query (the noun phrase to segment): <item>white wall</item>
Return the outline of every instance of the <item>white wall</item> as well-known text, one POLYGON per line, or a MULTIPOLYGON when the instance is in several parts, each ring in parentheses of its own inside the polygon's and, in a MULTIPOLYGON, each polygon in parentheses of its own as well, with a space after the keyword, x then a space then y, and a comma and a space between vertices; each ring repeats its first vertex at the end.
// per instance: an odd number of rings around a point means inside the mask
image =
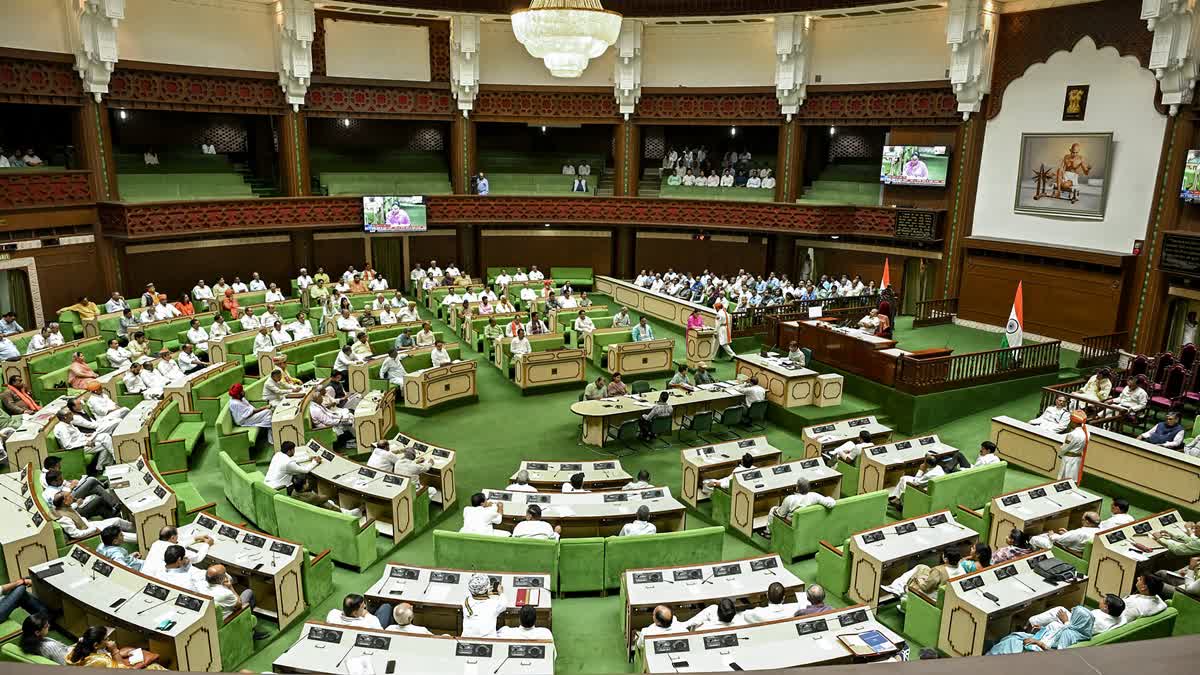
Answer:
POLYGON ((1056 52, 1045 64, 1035 64, 1006 88, 1000 114, 987 124, 976 201, 973 234, 1035 243, 1129 253, 1134 240, 1143 237, 1151 206, 1166 118, 1155 110, 1156 81, 1152 73, 1139 65, 1135 57, 1122 58, 1114 48, 1097 49, 1093 40, 1085 37, 1069 52, 1056 52), (1022 133, 1067 132, 1114 132, 1114 141, 1106 217, 1101 221, 1019 214, 1013 211, 1022 133), (1061 122, 1066 85, 1090 84, 1085 121, 1061 122))
POLYGON ((224 0, 201 5, 173 0, 126 0, 126 19, 120 23, 118 34, 120 60, 125 60, 259 71, 276 71, 274 5, 224 0))
POLYGON ((552 76, 541 60, 530 56, 524 47, 518 42, 513 34, 511 24, 506 22, 482 22, 480 28, 480 82, 484 84, 500 84, 558 86, 612 86, 615 61, 614 51, 611 47, 601 57, 592 59, 581 77, 573 79, 556 78, 552 76))
POLYGON ((809 84, 816 83, 815 75, 821 75, 820 84, 853 84, 945 80, 949 66, 949 51, 945 35, 947 15, 944 11, 926 11, 879 18, 820 19, 814 22, 812 32, 813 50, 811 59, 809 84))
POLYGON ((646 25, 643 36, 643 87, 707 87, 774 86, 774 23, 765 22, 760 24, 705 25, 693 26, 666 26, 646 25))
POLYGON ((70 18, 63 0, 3 0, 0 4, 0 47, 63 53, 69 53, 73 51, 68 40, 70 18))
POLYGON ((329 20, 325 23, 326 35, 326 74, 332 77, 348 77, 429 82, 430 78, 429 43, 428 27, 360 22, 345 20, 329 20))

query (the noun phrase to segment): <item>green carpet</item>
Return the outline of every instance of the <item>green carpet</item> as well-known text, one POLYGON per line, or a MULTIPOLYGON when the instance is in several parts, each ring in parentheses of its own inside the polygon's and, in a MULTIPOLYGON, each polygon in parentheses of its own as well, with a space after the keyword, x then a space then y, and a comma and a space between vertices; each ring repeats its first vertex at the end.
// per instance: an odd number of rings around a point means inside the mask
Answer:
MULTIPOLYGON (((433 528, 456 530, 461 524, 460 509, 472 493, 484 488, 503 488, 521 459, 582 460, 603 456, 594 449, 578 445, 577 419, 568 409, 578 396, 576 390, 525 396, 493 366, 481 362, 478 372, 479 402, 425 417, 399 412, 398 428, 414 436, 458 450, 459 508, 445 515, 435 511, 433 528)), ((558 651, 557 672, 628 672, 620 627, 621 602, 616 594, 606 596, 580 596, 554 600, 554 629, 558 651)), ((386 561, 433 565, 432 533, 427 529, 360 574, 340 567, 334 571, 335 593, 321 606, 312 608, 310 618, 322 619, 329 609, 340 605, 343 594, 364 591, 379 577, 386 561)), ((987 437, 990 417, 1003 413, 1028 418, 1035 416, 1041 393, 1032 390, 1028 395, 937 428, 919 430, 938 433, 944 441, 959 447, 969 457, 975 457, 979 442, 987 437)), ((951 344, 959 351, 996 347, 1000 336, 950 325, 913 330, 910 321, 901 320, 898 332, 902 346, 951 344)), ((680 487, 679 448, 687 446, 672 438, 672 448, 647 450, 621 461, 630 474, 647 468, 654 483, 667 485, 678 495, 680 487)), ((211 441, 194 459, 190 479, 206 498, 218 502, 218 515, 239 522, 244 520, 224 498, 215 445, 211 441)), ((272 661, 296 640, 302 624, 297 624, 268 643, 260 643, 261 652, 238 667, 269 672, 272 661)), ((768 421, 766 433, 772 444, 782 449, 786 460, 798 458, 803 450, 800 434, 784 430, 768 421)), ((730 535, 725 540, 724 558, 733 559, 761 553, 744 540, 730 535)), ((654 322, 656 336, 676 338, 676 358, 684 358, 684 343, 680 329, 654 322)), ((1016 489, 1042 481, 1039 477, 1010 470, 1005 488, 1016 489)), ((815 577, 816 563, 811 557, 788 567, 801 578, 810 581, 815 577)), ((873 408, 871 401, 848 399, 845 412, 873 408)), ((732 366, 726 361, 715 364, 718 378, 732 378, 732 366)), ((707 526, 698 514, 690 513, 688 527, 707 526)), ((893 610, 882 614, 897 630, 900 626, 893 610)), ((463 358, 483 358, 464 346, 463 358)), ((391 547, 390 540, 378 539, 381 551, 391 547)), ((589 378, 601 374, 589 364, 589 378)), ((662 388, 663 378, 653 379, 653 386, 662 388)), ((593 296, 598 305, 609 301, 601 296, 593 296)), ((258 462, 263 469, 269 458, 263 455, 258 462)), ((487 560, 479 560, 479 569, 488 569, 487 560)), ((830 603, 843 604, 836 597, 830 603)))

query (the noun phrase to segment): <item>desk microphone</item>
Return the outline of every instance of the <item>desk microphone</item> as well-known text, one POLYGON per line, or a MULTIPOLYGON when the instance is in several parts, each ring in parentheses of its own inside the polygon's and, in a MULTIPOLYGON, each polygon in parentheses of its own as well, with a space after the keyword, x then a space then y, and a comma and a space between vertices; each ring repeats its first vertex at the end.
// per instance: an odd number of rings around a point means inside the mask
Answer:
POLYGON ((331 479, 331 481, 339 481, 346 476, 355 472, 359 469, 357 467, 347 471, 342 474, 338 475, 331 479))
POLYGON ((352 644, 340 660, 334 666, 335 670, 340 668, 348 656, 351 651, 358 645, 352 644))
POLYGON ((170 599, 168 596, 168 598, 135 613, 140 616, 146 612, 156 608, 168 602, 170 599))
POLYGON ((1036 593, 1037 591, 1021 580, 1019 579, 1015 579, 1016 581, 1033 593, 1036 593))
POLYGON ((711 579, 715 576, 715 569, 712 574, 709 575, 706 579, 702 580, 701 585, 711 583, 711 579))
POLYGON ((511 657, 511 650, 509 653, 493 671, 493 675, 495 675, 511 657))
POLYGON ((422 596, 426 595, 433 581, 433 576, 431 572, 429 579, 425 588, 422 593, 422 596))

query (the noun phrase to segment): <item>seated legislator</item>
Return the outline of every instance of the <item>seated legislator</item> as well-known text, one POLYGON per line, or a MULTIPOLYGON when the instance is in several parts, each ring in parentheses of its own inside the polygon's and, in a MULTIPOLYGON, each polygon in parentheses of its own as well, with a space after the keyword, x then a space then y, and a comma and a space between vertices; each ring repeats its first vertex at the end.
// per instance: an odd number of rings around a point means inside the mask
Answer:
POLYGON ((1114 405, 1124 408, 1133 414, 1138 414, 1147 407, 1149 400, 1149 395, 1146 390, 1147 381, 1145 376, 1128 377, 1126 386, 1117 397, 1108 401, 1114 405))
POLYGON ((583 400, 598 400, 606 397, 607 395, 605 379, 601 376, 594 381, 588 384, 585 388, 583 395, 583 400))
POLYGON ((156 540, 149 547, 144 559, 143 572, 151 576, 159 576, 166 564, 165 553, 171 546, 180 546, 184 548, 184 557, 189 565, 198 565, 205 559, 210 547, 214 545, 214 540, 211 536, 203 534, 195 535, 181 541, 177 527, 165 526, 160 529, 156 540))
POLYGON ((94 393, 100 391, 102 387, 98 379, 99 375, 87 364, 82 352, 75 352, 68 368, 67 384, 71 388, 85 390, 94 393))
POLYGON ((388 356, 383 361, 380 368, 380 377, 395 387, 403 387, 405 378, 407 374, 402 362, 406 356, 401 354, 394 345, 388 352, 388 356))
POLYGON ((86 520, 75 507, 75 498, 70 491, 63 490, 55 494, 49 502, 51 507, 51 516, 62 528, 65 535, 70 539, 82 539, 96 536, 104 529, 114 524, 122 531, 124 542, 133 544, 137 542, 134 526, 132 522, 118 517, 113 517, 96 520, 86 520))
POLYGON ((763 623, 764 622, 793 617, 798 607, 798 603, 786 603, 786 590, 782 583, 772 581, 767 590, 767 605, 763 607, 757 607, 745 610, 738 617, 740 623, 745 624, 763 623))
POLYGON ((143 567, 144 562, 137 552, 129 552, 123 545, 125 536, 118 525, 114 524, 106 527, 101 531, 101 545, 97 547, 96 552, 100 555, 139 572, 143 567))
POLYGON ((162 399, 166 382, 162 380, 152 368, 143 367, 142 363, 138 361, 133 361, 122 378, 126 391, 130 394, 141 394, 144 400, 162 399))
POLYGON ((535 493, 539 491, 529 484, 529 473, 525 470, 520 470, 516 475, 515 482, 507 486, 504 490, 509 491, 531 493, 535 493))
POLYGON ((459 531, 465 533, 503 537, 512 536, 509 532, 495 529, 494 525, 502 523, 502 516, 498 507, 486 499, 484 493, 474 493, 471 498, 471 506, 463 508, 463 524, 459 531))
POLYGON ((1077 555, 1081 555, 1086 544, 1091 541, 1100 530, 1101 519, 1098 513, 1094 511, 1088 511, 1083 515, 1081 527, 1069 530, 1065 528, 1058 528, 1053 531, 1040 534, 1030 537, 1030 543, 1034 548, 1048 550, 1057 545, 1077 555))
MULTIPOLYGON (((252 588, 246 588, 239 591, 235 588, 232 577, 228 574, 224 564, 215 564, 208 567, 204 572, 204 576, 192 585, 195 590, 212 598, 220 614, 220 620, 222 625, 228 620, 230 616, 244 607, 248 607, 252 612, 256 605, 256 597, 252 588)), ((253 633, 253 640, 263 640, 268 637, 268 633, 256 628, 253 633)))
POLYGON ((806 599, 809 605, 797 611, 793 616, 798 617, 832 611, 833 608, 826 604, 826 592, 824 588, 817 584, 812 584, 806 590, 806 599))
POLYGON ((836 460, 848 464, 855 464, 862 451, 875 445, 869 431, 861 430, 857 439, 848 440, 838 447, 826 453, 822 453, 828 466, 835 466, 836 460))
POLYGON ((632 338, 634 342, 650 341, 655 339, 652 327, 648 323, 647 318, 644 316, 639 319, 638 324, 632 330, 632 338))
POLYGON ((425 348, 434 346, 437 340, 435 333, 432 331, 430 322, 424 322, 420 330, 414 338, 416 348, 425 348))
POLYGON ((638 634, 636 644, 638 648, 644 647, 645 639, 673 633, 686 631, 686 626, 675 620, 672 610, 663 604, 653 608, 653 623, 641 629, 638 634))
POLYGON ((806 357, 804 351, 801 349, 796 341, 792 341, 789 343, 787 359, 794 365, 802 368, 806 366, 806 357))
POLYGON ((686 363, 681 363, 678 367, 676 373, 668 383, 668 388, 675 388, 687 391, 693 391, 695 387, 688 377, 688 367, 686 363))
POLYGON ((135 648, 118 646, 110 637, 114 632, 111 628, 99 624, 85 629, 78 639, 70 648, 65 657, 65 664, 69 666, 92 668, 129 669, 140 667, 147 670, 166 670, 163 666, 156 663, 148 665, 131 663, 130 658, 135 652, 135 648))
MULTIPOLYGON (((391 472, 399 475, 413 482, 415 488, 420 488, 422 484, 422 475, 433 467, 433 459, 429 457, 418 459, 416 450, 410 447, 403 449, 395 462, 391 472)), ((433 486, 426 486, 431 502, 441 503, 442 499, 439 491, 433 486)))
POLYGON ((368 612, 366 600, 362 595, 354 594, 349 594, 344 597, 342 607, 330 609, 325 618, 326 623, 360 629, 381 630, 391 621, 392 607, 389 603, 381 603, 374 614, 368 612))
POLYGON ((898 482, 889 493, 889 501, 898 505, 902 500, 904 490, 910 485, 922 487, 928 484, 931 479, 947 474, 936 455, 931 453, 926 455, 924 463, 915 475, 909 476, 902 476, 898 482))
POLYGON ((332 500, 319 494, 316 479, 310 475, 297 475, 292 477, 292 481, 287 488, 287 495, 292 498, 318 508, 339 512, 357 518, 361 517, 361 508, 347 509, 341 508, 332 500))
POLYGON ((312 337, 314 334, 306 312, 301 311, 296 316, 293 321, 283 327, 292 335, 292 341, 297 341, 312 337))
POLYGON ((1110 369, 1106 367, 1101 369, 1089 378, 1082 389, 1075 395, 1097 402, 1109 400, 1112 386, 1112 373, 1110 369))
POLYGON ((710 605, 689 620, 687 627, 689 631, 699 631, 716 630, 731 627, 737 625, 737 617, 736 606, 731 598, 723 598, 715 605, 710 605))
POLYGON ((100 432, 85 433, 72 423, 74 415, 68 406, 57 412, 58 423, 54 427, 54 437, 62 450, 83 450, 88 464, 95 464, 97 471, 103 471, 106 467, 115 463, 115 458, 111 434, 100 432))
POLYGON ((36 402, 21 375, 10 375, 5 389, 0 395, 0 404, 9 415, 17 415, 32 414, 42 407, 36 402))
POLYGON ((618 536, 633 536, 652 535, 656 533, 657 529, 654 523, 650 522, 650 511, 649 507, 645 505, 640 505, 636 513, 636 520, 625 524, 620 531, 618 536))
POLYGON ((990 655, 1001 655, 1066 649, 1077 643, 1088 641, 1094 636, 1095 618, 1089 610, 1081 606, 1077 606, 1069 613, 1067 622, 1063 622, 1057 618, 1037 629, 1035 633, 1015 632, 1001 639, 986 653, 990 655))
POLYGON ((914 567, 907 573, 909 577, 904 589, 916 589, 924 593, 932 595, 949 580, 966 573, 966 569, 962 566, 962 552, 958 545, 951 545, 942 551, 942 564, 935 567, 921 564, 914 567))
POLYGON ((628 393, 628 389, 626 385, 622 380, 620 373, 614 373, 611 380, 608 385, 607 390, 607 396, 609 397, 626 395, 628 393))
POLYGON ((519 358, 523 355, 528 354, 533 350, 529 340, 526 336, 526 332, 524 328, 519 328, 516 336, 511 341, 509 347, 514 358, 519 358))
POLYGON ((1012 528, 1006 539, 1006 545, 1000 548, 993 553, 992 560, 992 565, 998 565, 1034 552, 1028 537, 1023 530, 1012 528))
POLYGON ((467 583, 469 595, 464 602, 462 637, 466 638, 477 637, 495 637, 497 619, 507 611, 507 604, 503 595, 503 590, 499 582, 494 583, 490 577, 483 574, 476 573, 471 575, 467 583))
POLYGON ((639 471, 635 480, 624 485, 621 489, 624 490, 637 490, 650 489, 654 487, 650 482, 651 475, 648 470, 643 469, 639 471))
POLYGON ((405 633, 424 635, 432 635, 430 629, 414 624, 414 610, 413 606, 407 603, 399 603, 393 610, 393 623, 386 628, 387 631, 405 633))
POLYGON ((18 578, 0 586, 0 622, 7 622, 15 609, 19 608, 24 610, 31 615, 48 615, 49 611, 43 603, 29 591, 32 584, 31 580, 27 578, 18 578))
POLYGON ((451 364, 453 360, 446 349, 444 341, 439 339, 435 341, 434 346, 430 353, 431 361, 431 367, 436 368, 451 364))
POLYGON ((1149 430, 1137 437, 1141 440, 1169 449, 1176 450, 1182 449, 1184 445, 1185 430, 1181 422, 1179 412, 1173 410, 1168 412, 1164 421, 1160 422, 1149 430))
POLYGON ((579 310, 577 317, 574 321, 574 330, 582 336, 590 334, 594 332, 596 328, 593 320, 588 316, 586 314, 584 310, 579 310))
POLYGON ((291 484, 294 477, 307 475, 315 465, 321 464, 323 460, 319 455, 312 455, 300 460, 295 459, 296 445, 290 441, 285 441, 281 445, 279 450, 273 455, 263 482, 269 487, 275 490, 287 488, 291 484))
POLYGON ((271 420, 272 415, 270 406, 255 408, 246 398, 243 385, 235 382, 229 389, 229 406, 232 419, 236 426, 245 427, 255 427, 268 429, 268 440, 270 440, 271 420))
POLYGON ((780 504, 774 508, 774 513, 781 518, 789 522, 793 513, 798 510, 818 503, 826 509, 832 509, 836 504, 835 500, 819 493, 812 492, 809 480, 805 477, 797 480, 795 493, 786 496, 780 504))
POLYGON ((532 605, 524 605, 518 610, 519 626, 503 626, 497 632, 497 638, 508 640, 536 640, 553 641, 553 636, 550 629, 536 625, 537 619, 537 608, 532 605))
POLYGON ((627 328, 631 326, 631 319, 627 307, 622 307, 617 314, 612 317, 612 327, 625 327, 627 328))
POLYGON ((1029 425, 1041 427, 1056 433, 1063 433, 1068 430, 1071 412, 1068 408, 1068 402, 1066 396, 1057 396, 1051 406, 1047 407, 1039 417, 1030 421, 1029 425))
POLYGON ((67 400, 67 407, 72 413, 72 424, 85 433, 91 433, 98 432, 111 434, 122 418, 128 413, 128 409, 117 407, 108 397, 106 392, 89 397, 89 405, 86 409, 78 396, 67 400), (91 405, 91 398, 103 398, 111 404, 110 408, 100 407, 110 411, 99 415, 94 412, 95 407, 91 405))
POLYGON ((284 371, 279 368, 274 368, 271 373, 263 388, 263 398, 269 404, 273 404, 290 396, 298 394, 301 390, 300 386, 288 383, 284 378, 284 371))
POLYGON ((525 538, 551 540, 559 540, 561 532, 561 526, 553 525, 541 520, 542 510, 538 504, 532 504, 527 507, 526 519, 515 526, 512 532, 512 538, 525 538))

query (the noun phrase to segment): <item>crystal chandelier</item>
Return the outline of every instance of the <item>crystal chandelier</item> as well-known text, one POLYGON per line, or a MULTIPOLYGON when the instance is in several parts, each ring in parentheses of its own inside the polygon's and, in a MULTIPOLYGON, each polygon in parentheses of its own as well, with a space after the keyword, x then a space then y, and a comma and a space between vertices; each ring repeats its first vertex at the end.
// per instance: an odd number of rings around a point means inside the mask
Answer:
POLYGON ((554 77, 575 78, 580 77, 591 59, 601 56, 617 39, 620 32, 622 18, 620 14, 603 9, 599 0, 532 0, 528 9, 513 12, 511 19, 515 36, 533 57, 542 59, 554 77))

